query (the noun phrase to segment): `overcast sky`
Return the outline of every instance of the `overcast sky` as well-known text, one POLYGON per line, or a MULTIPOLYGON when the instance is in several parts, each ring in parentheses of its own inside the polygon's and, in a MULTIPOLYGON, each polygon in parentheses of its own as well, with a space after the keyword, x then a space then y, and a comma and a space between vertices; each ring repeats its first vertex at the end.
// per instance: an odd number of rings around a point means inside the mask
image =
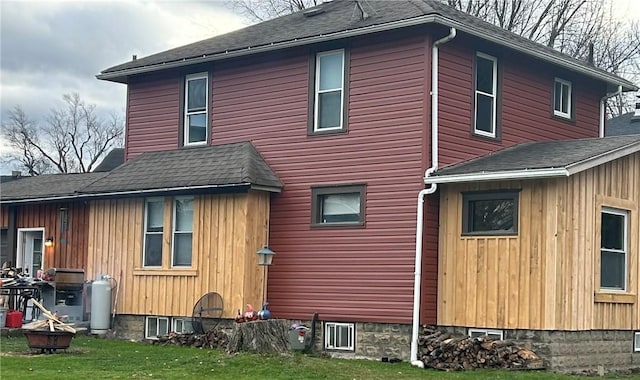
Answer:
MULTIPOLYGON (((124 1, 24 1, 0 0, 0 59, 1 119, 5 120, 7 111, 20 104, 25 112, 41 124, 52 107, 60 107, 62 94, 78 92, 85 101, 96 105, 101 114, 107 114, 114 111, 124 114, 126 85, 96 80, 95 75, 105 68, 130 60, 133 53, 141 57, 244 27, 247 23, 224 6, 222 0, 195 1, 191 0, 155 1, 128 0, 124 1)), ((614 0, 618 13, 640 20, 640 0, 614 0)), ((0 166, 0 172, 5 173, 8 169, 0 166)), ((0 139, 0 153, 5 145, 0 139)))

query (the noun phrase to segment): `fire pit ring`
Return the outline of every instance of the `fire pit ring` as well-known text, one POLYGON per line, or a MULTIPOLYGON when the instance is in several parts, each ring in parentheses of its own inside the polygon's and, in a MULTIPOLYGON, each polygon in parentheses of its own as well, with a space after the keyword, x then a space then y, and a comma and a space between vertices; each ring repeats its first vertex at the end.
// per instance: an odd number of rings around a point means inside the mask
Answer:
POLYGON ((40 349, 42 353, 49 352, 47 353, 52 353, 59 349, 67 349, 69 346, 71 341, 75 334, 70 332, 64 331, 31 330, 24 330, 24 335, 26 336, 28 345, 30 349, 40 349))

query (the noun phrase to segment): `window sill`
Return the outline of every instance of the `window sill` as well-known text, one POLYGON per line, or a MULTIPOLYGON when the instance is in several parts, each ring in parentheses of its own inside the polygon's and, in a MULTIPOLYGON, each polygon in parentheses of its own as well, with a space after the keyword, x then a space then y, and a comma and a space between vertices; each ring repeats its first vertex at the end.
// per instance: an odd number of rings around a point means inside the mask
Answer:
POLYGON ((198 270, 194 269, 167 269, 163 268, 153 269, 141 268, 137 268, 133 270, 133 276, 181 276, 194 277, 198 275, 198 270))
POLYGON ((636 303, 637 298, 637 294, 625 293, 604 293, 600 292, 594 294, 594 302, 599 303, 615 303, 632 304, 636 303))

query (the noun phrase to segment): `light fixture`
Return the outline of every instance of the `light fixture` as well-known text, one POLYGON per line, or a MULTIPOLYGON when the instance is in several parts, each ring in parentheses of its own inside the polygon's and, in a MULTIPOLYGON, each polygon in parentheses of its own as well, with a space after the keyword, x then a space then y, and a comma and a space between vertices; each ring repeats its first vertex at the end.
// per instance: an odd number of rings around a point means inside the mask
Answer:
POLYGON ((267 301, 266 300, 267 275, 267 267, 271 265, 275 252, 270 249, 266 244, 261 249, 257 251, 259 259, 257 264, 264 267, 263 288, 263 298, 262 296, 263 309, 266 308, 267 301))
POLYGON ((55 244, 54 243, 53 237, 50 237, 46 239, 44 243, 45 247, 51 247, 55 244))

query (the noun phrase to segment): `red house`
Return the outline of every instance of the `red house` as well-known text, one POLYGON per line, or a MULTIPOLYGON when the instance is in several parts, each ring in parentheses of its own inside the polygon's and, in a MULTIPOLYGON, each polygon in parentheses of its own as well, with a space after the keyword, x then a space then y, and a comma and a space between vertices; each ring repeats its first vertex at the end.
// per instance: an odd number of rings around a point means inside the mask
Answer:
MULTIPOLYGON (((460 178, 443 168, 524 143, 604 137, 603 102, 617 92, 638 90, 633 83, 431 0, 404 2, 338 0, 226 34, 104 69, 97 78, 128 85, 125 159, 133 164, 150 152, 197 150, 249 141, 283 185, 263 190, 254 181, 248 194, 268 201, 266 234, 247 246, 248 230, 220 243, 233 215, 247 215, 227 212, 224 220, 204 211, 197 218, 205 235, 192 234, 193 250, 203 238, 218 256, 242 242, 244 254, 253 254, 263 241, 276 253, 268 274, 267 298, 274 316, 307 322, 315 312, 319 313, 321 345, 329 351, 416 359, 417 325, 427 322, 475 333, 498 332, 516 340, 560 330, 575 334, 575 345, 551 354, 572 356, 574 348, 593 341, 593 331, 626 330, 617 339, 628 343, 629 362, 640 341, 633 332, 640 328, 630 317, 629 324, 561 323, 570 313, 587 312, 599 298, 572 309, 554 309, 558 319, 540 321, 519 316, 523 309, 508 308, 510 294, 523 303, 543 304, 552 290, 534 288, 573 265, 552 261, 578 248, 558 243, 552 257, 545 251, 528 252, 527 265, 502 281, 465 277, 464 273, 500 273, 496 268, 505 235, 526 252, 537 229, 522 230, 536 205, 537 194, 553 184, 554 178, 583 175, 569 169, 578 161, 594 162, 585 169, 595 182, 602 165, 616 165, 617 175, 627 178, 624 190, 606 195, 597 207, 617 207, 607 215, 625 215, 625 304, 631 307, 619 312, 638 320, 638 263, 639 143, 635 140, 607 140, 605 151, 591 147, 587 156, 561 162, 566 171, 546 171, 537 177, 516 158, 502 177, 481 176, 496 166, 491 159, 462 172, 479 174, 460 178), (462 199, 470 207, 505 206, 510 221, 498 220, 495 208, 483 222, 457 208, 462 199), (469 243, 477 246, 462 253, 468 260, 449 259, 454 245, 469 243), (531 293, 501 293, 513 280, 512 290, 523 280, 531 293), (474 299, 458 300, 455 295, 475 288, 474 299), (490 261, 481 261, 477 255, 492 255, 490 261), (538 277, 538 257, 545 268, 538 277), (488 191, 500 196, 475 197, 488 191), (493 308, 503 316, 491 318, 493 308)), ((237 255, 221 261, 199 255, 198 268, 168 263, 146 265, 144 241, 152 215, 154 198, 146 197, 134 205, 123 199, 91 208, 88 276, 130 267, 132 271, 120 280, 130 296, 143 296, 150 306, 118 305, 118 314, 134 336, 150 336, 167 327, 172 318, 187 317, 186 306, 173 304, 171 285, 196 297, 225 287, 225 272, 238 263, 246 274, 255 262, 237 255), (107 237, 91 242, 96 233, 123 221, 136 232, 119 232, 130 244, 111 244, 107 237), (129 253, 115 262, 108 260, 123 249, 129 253), (144 277, 150 285, 125 285, 144 277), (206 269, 207 281, 198 280, 206 269)), ((180 231, 166 232, 177 212, 169 196, 164 198, 165 253, 171 250, 180 231)), ((225 288, 225 316, 230 317, 248 300, 225 288)), ((599 219, 600 208, 580 225, 599 234, 611 218, 599 219)), ((204 163, 186 160, 177 172, 167 167, 163 175, 177 179, 204 163)), ((601 248, 589 248, 592 267, 601 262, 601 248)), ((608 290, 608 279, 599 284, 597 278, 580 286, 608 290)), ((556 303, 575 288, 558 286, 556 303)), ((548 197, 539 199, 550 213, 557 205, 548 197)), ((591 266, 585 265, 570 276, 591 275, 591 266)), ((564 156, 565 145, 556 145, 549 155, 564 156)), ((186 181, 181 196, 197 192, 186 181)), ((244 284, 244 294, 254 294, 246 286, 260 290, 260 284, 244 284)), ((539 160, 552 169, 555 161, 546 156, 539 160)), ((585 201, 571 210, 576 213, 589 204, 585 201)), ((572 202, 558 195, 556 202, 572 202)), ((107 191, 117 192, 116 181, 107 191)), ((570 226, 562 222, 556 232, 570 226)), ((103 178, 117 175, 118 168, 103 178)), ((153 197, 163 195, 157 187, 153 197)))

